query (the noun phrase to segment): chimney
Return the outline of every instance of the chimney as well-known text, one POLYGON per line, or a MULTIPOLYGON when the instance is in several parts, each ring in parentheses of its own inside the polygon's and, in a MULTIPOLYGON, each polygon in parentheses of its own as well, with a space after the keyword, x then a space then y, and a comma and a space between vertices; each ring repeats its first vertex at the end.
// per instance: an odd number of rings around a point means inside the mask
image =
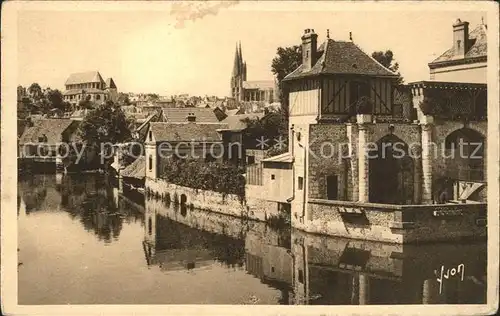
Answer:
POLYGON ((453 41, 454 41, 453 45, 455 54, 463 57, 467 52, 469 48, 468 46, 469 42, 469 34, 468 27, 469 23, 464 21, 463 23, 460 19, 456 19, 458 20, 453 25, 453 41))
POLYGON ((194 113, 188 113, 188 114, 187 118, 188 122, 194 122, 196 121, 196 117, 194 113))
POLYGON ((313 67, 317 60, 317 35, 314 31, 314 29, 306 29, 302 38, 302 59, 303 69, 306 71, 310 70, 313 67))

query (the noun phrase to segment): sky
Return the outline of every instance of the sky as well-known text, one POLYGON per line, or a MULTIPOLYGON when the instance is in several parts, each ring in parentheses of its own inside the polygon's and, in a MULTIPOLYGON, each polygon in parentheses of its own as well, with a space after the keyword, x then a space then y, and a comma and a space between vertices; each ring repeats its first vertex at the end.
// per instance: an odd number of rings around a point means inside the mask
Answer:
POLYGON ((62 9, 54 10, 25 10, 18 13, 17 37, 18 41, 18 84, 25 86, 37 81, 41 86, 64 90, 64 83, 70 73, 98 70, 104 78, 113 77, 120 92, 153 93, 164 95, 187 93, 194 95, 228 95, 236 43, 241 40, 243 58, 247 63, 248 80, 272 80, 271 62, 279 46, 299 45, 305 28, 313 28, 318 35, 318 45, 325 40, 327 28, 333 40, 348 40, 351 31, 355 43, 368 54, 376 50, 391 49, 400 65, 400 71, 406 82, 429 79, 428 63, 452 46, 452 24, 459 18, 469 22, 471 30, 478 25, 483 17, 486 24, 486 13, 477 11, 442 11, 388 10, 367 11, 363 5, 351 10, 344 10, 339 7, 321 7, 292 2, 277 4, 242 2, 224 7, 217 2, 211 2, 197 9, 196 3, 155 6, 142 5, 141 10, 102 10, 98 5, 91 10, 62 9), (216 14, 203 15, 208 4, 216 14))

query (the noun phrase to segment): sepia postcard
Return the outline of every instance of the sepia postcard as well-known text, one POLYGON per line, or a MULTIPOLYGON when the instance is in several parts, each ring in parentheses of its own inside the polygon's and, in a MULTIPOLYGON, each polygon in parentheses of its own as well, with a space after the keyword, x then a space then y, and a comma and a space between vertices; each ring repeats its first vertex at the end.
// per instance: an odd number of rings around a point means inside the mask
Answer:
POLYGON ((499 5, 488 1, 72 1, 7 1, 1 7, 1 313, 7 315, 344 315, 493 315, 499 308, 499 5))

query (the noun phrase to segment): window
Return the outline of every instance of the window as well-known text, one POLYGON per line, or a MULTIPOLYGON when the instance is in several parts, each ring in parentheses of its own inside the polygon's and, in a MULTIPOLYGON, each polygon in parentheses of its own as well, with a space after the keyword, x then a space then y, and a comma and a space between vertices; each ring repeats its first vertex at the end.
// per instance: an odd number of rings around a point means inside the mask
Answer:
POLYGON ((152 160, 152 156, 150 154, 149 159, 149 169, 151 172, 152 168, 152 162, 153 164, 152 160))
POLYGON ((254 164, 255 162, 255 156, 247 156, 247 164, 254 164))
POLYGON ((457 40, 457 48, 460 49, 461 47, 461 40, 457 40))
POLYGON ((100 100, 101 97, 98 93, 96 96, 96 100, 100 100))
POLYGON ((304 281, 304 274, 302 269, 299 269, 298 272, 298 281, 301 283, 305 282, 304 281))
POLYGON ((148 135, 149 141, 152 141, 152 131, 149 131, 148 135))
POLYGON ((273 174, 271 174, 271 180, 275 180, 275 175, 273 174))
POLYGON ((298 177, 298 188, 299 190, 303 190, 303 177, 298 177))
POLYGON ((327 199, 330 200, 334 200, 338 199, 338 176, 336 175, 329 175, 331 176, 327 176, 326 180, 327 184, 326 186, 327 188, 327 199))

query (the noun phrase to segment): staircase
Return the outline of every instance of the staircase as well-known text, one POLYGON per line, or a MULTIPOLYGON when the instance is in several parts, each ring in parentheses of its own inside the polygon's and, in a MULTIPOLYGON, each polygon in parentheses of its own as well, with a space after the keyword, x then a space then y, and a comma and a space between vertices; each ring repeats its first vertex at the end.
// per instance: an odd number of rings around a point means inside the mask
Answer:
POLYGON ((460 201, 469 199, 470 196, 477 192, 481 189, 486 186, 486 183, 478 182, 473 182, 457 180, 458 181, 455 181, 453 186, 454 188, 454 199, 460 201))

